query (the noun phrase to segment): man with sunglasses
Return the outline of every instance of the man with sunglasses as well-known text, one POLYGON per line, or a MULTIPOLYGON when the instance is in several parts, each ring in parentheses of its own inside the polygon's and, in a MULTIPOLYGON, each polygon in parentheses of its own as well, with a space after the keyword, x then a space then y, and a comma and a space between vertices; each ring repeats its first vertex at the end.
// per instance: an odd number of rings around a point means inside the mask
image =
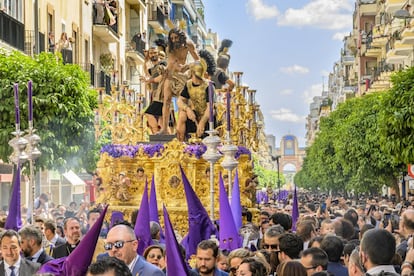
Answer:
POLYGON ((282 226, 278 225, 274 225, 274 226, 269 227, 266 231, 261 242, 261 247, 269 253, 276 252, 279 250, 279 236, 283 234, 284 233, 284 229, 282 226))
POLYGON ((107 252, 111 257, 115 257, 120 260, 127 264, 132 274, 132 275, 149 276, 163 276, 165 275, 160 269, 144 260, 145 259, 137 254, 138 242, 134 230, 130 225, 124 224, 118 224, 110 229, 107 235, 106 243, 104 247, 107 252))

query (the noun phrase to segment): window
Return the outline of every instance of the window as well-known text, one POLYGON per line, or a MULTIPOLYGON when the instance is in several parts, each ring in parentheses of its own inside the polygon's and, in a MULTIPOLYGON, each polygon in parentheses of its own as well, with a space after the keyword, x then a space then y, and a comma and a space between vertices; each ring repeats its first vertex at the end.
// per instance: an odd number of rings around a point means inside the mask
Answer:
POLYGON ((0 0, 0 6, 1 10, 7 13, 7 14, 21 22, 23 22, 23 0, 0 0))

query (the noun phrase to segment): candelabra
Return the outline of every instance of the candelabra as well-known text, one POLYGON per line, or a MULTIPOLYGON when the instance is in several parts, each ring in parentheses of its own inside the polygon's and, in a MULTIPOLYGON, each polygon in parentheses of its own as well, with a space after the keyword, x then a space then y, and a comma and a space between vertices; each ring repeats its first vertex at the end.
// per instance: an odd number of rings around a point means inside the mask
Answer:
POLYGON ((209 162, 210 166, 210 219, 214 222, 214 164, 219 160, 221 156, 218 152, 217 148, 221 141, 216 130, 214 130, 214 123, 209 121, 209 130, 205 132, 207 132, 209 136, 205 137, 202 142, 207 146, 207 149, 203 156, 204 159, 209 162))
MULTIPOLYGON (((40 157, 41 153, 37 146, 41 140, 39 136, 34 132, 36 131, 33 126, 32 83, 32 81, 28 81, 28 110, 29 118, 28 122, 29 128, 24 132, 28 133, 24 136, 22 135, 25 133, 20 130, 20 117, 19 98, 18 85, 15 83, 14 87, 15 105, 16 131, 12 133, 15 137, 9 141, 9 145, 13 148, 13 152, 9 158, 11 162, 12 162, 18 166, 21 166, 24 162, 29 161, 30 177, 30 186, 32 190, 30 196, 30 203, 32 204, 31 219, 32 224, 34 220, 35 198, 35 184, 34 177, 35 167, 34 169, 35 160, 40 157)), ((20 185, 20 183, 16 183, 15 185, 20 185)))
POLYGON ((136 144, 136 143, 144 140, 144 133, 146 132, 144 127, 143 102, 143 94, 123 86, 120 91, 116 91, 115 86, 112 86, 111 95, 105 94, 104 93, 103 89, 98 90, 98 108, 95 112, 95 126, 96 138, 97 138, 106 132, 110 132, 112 143, 117 144, 136 144))
POLYGON ((228 132, 227 137, 221 150, 223 153, 224 157, 221 163, 221 165, 224 169, 228 170, 228 182, 229 180, 228 189, 228 195, 229 201, 231 201, 232 195, 232 170, 238 165, 238 161, 235 158, 235 154, 238 150, 237 146, 233 145, 231 141, 229 133, 228 132))
POLYGON ((27 133, 24 137, 28 142, 26 149, 26 152, 28 157, 30 172, 30 186, 32 190, 31 193, 31 201, 33 205, 33 209, 31 213, 31 221, 33 224, 34 220, 34 213, 35 207, 34 203, 35 197, 35 185, 34 174, 35 170, 34 166, 35 164, 35 160, 39 158, 41 154, 40 150, 37 147, 41 140, 39 136, 35 134, 36 130, 33 126, 33 121, 29 121, 29 127, 26 131, 27 133))

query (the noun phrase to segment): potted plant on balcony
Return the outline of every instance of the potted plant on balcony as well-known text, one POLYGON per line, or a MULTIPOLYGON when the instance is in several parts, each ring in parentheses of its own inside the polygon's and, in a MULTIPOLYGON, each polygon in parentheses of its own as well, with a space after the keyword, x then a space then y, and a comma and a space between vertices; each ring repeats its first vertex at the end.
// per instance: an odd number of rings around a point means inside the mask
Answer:
POLYGON ((105 53, 100 55, 100 62, 102 71, 104 71, 107 75, 113 68, 114 64, 114 60, 111 53, 105 53))

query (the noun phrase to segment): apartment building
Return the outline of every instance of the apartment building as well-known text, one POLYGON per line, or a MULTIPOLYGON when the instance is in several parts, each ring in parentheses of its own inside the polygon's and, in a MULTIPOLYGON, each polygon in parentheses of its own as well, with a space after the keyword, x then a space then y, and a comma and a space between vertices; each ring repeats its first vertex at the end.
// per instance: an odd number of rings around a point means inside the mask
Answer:
MULTIPOLYGON (((180 22, 189 36, 199 49, 205 48, 211 51, 217 49, 218 39, 217 34, 207 31, 204 19, 204 6, 202 0, 36 0, 0 0, 0 48, 6 51, 20 51, 31 56, 41 52, 60 52, 65 63, 77 64, 90 75, 90 87, 103 88, 109 93, 112 85, 119 86, 126 86, 138 93, 144 93, 144 99, 150 99, 145 93, 144 84, 139 80, 144 73, 145 52, 157 39, 162 38, 166 39, 169 29, 180 22)), ((52 201, 66 204, 74 200, 88 199, 88 189, 91 182, 84 178, 86 185, 77 178, 58 174, 54 172, 44 172, 36 182, 36 193, 45 192, 56 196, 52 201), (63 193, 72 195, 63 197, 63 193)), ((7 175, 1 174, 0 182, 8 182, 4 189, 0 189, 0 197, 2 202, 8 202, 8 192, 11 178, 9 170, 7 175)), ((29 190, 27 182, 22 188, 22 201, 28 206, 29 190)))
POLYGON ((311 104, 307 125, 307 145, 311 144, 318 129, 318 123, 321 117, 337 107, 339 103, 343 102, 350 98, 363 96, 368 93, 373 93, 391 88, 390 75, 394 72, 414 65, 414 0, 356 0, 353 15, 353 28, 349 35, 343 38, 344 43, 338 60, 334 65, 329 77, 328 87, 329 109, 326 108, 326 101, 316 100, 311 104))

